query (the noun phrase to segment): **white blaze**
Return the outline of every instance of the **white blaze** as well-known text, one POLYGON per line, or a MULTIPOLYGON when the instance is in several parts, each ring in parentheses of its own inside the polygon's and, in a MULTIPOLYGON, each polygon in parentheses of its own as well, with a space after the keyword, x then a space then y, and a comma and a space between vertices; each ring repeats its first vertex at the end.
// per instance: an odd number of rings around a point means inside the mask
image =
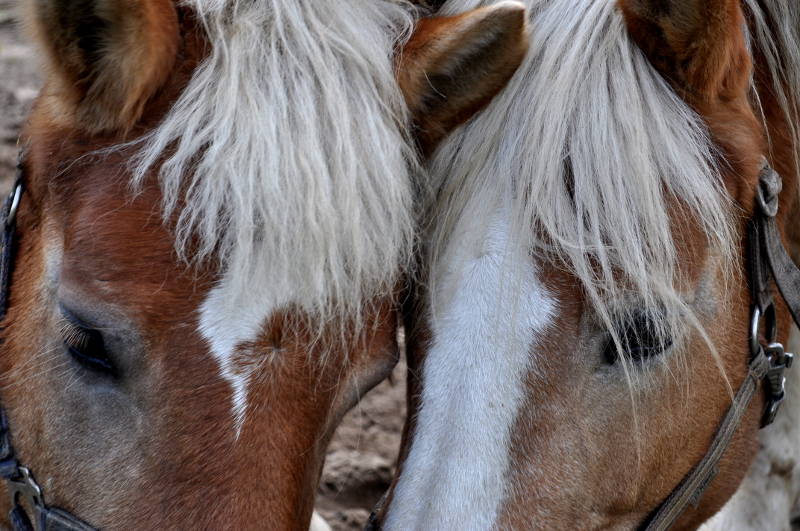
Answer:
MULTIPOLYGON (((422 399, 413 444, 399 480, 384 528, 388 531, 406 531, 428 529, 475 531, 492 529, 504 494, 504 478, 509 466, 510 432, 524 399, 524 379, 532 360, 532 347, 554 314, 554 300, 538 281, 536 267, 529 255, 511 240, 509 215, 506 209, 498 208, 492 218, 482 247, 475 249, 462 248, 452 254, 452 264, 437 285, 437 299, 442 301, 432 320, 432 345, 424 361, 422 399)), ((461 242, 457 232, 451 242, 461 242)), ((476 220, 473 230, 482 226, 476 220)))
POLYGON ((241 355, 237 351, 242 345, 256 341, 266 321, 275 310, 288 305, 290 298, 286 292, 276 297, 281 290, 254 281, 249 290, 242 290, 236 282, 227 275, 210 291, 200 308, 199 331, 209 343, 211 354, 220 367, 220 375, 232 387, 232 412, 237 439, 245 420, 248 402, 248 393, 250 380, 254 367, 254 363, 241 363, 239 359, 241 355))

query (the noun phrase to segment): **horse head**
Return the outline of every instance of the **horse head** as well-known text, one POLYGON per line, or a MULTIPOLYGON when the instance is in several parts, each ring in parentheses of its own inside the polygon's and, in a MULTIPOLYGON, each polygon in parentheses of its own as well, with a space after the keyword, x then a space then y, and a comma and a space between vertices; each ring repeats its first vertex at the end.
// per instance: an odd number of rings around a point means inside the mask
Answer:
MULTIPOLYGON (((792 1, 571 0, 529 2, 530 53, 508 85, 488 107, 443 142, 430 158, 430 175, 438 190, 428 209, 425 271, 409 314, 409 411, 396 479, 374 524, 386 531, 433 529, 664 529, 657 511, 710 450, 725 448, 715 443, 735 395, 755 385, 749 366, 765 340, 786 344, 792 318, 775 290, 775 323, 751 336, 757 285, 748 280, 748 246, 757 246, 747 228, 757 218, 756 193, 769 170, 764 158, 783 176, 775 227, 783 235, 797 201, 797 115, 800 13, 792 1)), ((719 462, 698 486, 673 529, 695 529, 735 492, 758 448, 757 435, 769 395, 761 385, 719 462)), ((483 3, 470 0, 445 1, 441 13, 450 15, 483 3)))

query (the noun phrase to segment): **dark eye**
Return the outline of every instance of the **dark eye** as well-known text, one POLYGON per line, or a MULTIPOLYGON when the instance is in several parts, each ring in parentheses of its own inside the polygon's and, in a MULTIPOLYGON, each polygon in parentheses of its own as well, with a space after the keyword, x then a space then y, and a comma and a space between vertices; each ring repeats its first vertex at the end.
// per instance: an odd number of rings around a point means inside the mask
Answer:
POLYGON ((93 371, 114 376, 118 375, 107 353, 101 332, 88 326, 67 311, 62 309, 62 316, 61 331, 65 347, 71 356, 80 364, 93 371))
POLYGON ((608 364, 614 364, 623 356, 634 362, 644 361, 651 357, 661 354, 671 347, 672 339, 659 327, 662 317, 646 311, 633 312, 629 319, 615 328, 620 344, 615 342, 610 332, 607 333, 607 339, 604 351, 604 358, 608 364))

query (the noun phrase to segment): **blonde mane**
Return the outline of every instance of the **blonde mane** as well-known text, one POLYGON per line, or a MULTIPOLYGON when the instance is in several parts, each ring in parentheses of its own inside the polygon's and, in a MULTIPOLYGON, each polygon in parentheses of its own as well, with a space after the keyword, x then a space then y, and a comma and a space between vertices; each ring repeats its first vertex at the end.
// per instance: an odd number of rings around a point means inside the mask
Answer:
POLYGON ((800 173, 800 133, 798 121, 798 101, 790 95, 800 94, 800 4, 793 0, 764 0, 762 5, 756 0, 744 0, 751 23, 750 32, 756 46, 763 56, 772 81, 771 88, 786 116, 794 147, 795 165, 800 173))
MULTIPOLYGON (((732 231, 733 209, 716 165, 719 158, 704 122, 671 89, 632 40, 615 0, 527 0, 532 28, 531 49, 516 76, 487 109, 447 139, 433 157, 430 173, 440 193, 431 209, 430 266, 428 277, 434 292, 453 255, 446 244, 454 232, 468 241, 459 245, 478 245, 486 234, 471 227, 463 231, 464 219, 485 219, 499 203, 511 212, 515 247, 551 259, 577 276, 597 313, 608 324, 632 306, 665 313, 664 333, 673 333, 694 316, 676 287, 678 252, 669 227, 687 211, 707 237, 708 245, 729 257, 735 241, 732 231)), ((449 12, 460 12, 483 3, 479 0, 452 0, 444 8, 449 12)))
POLYGON ((195 70, 190 82, 160 125, 143 139, 133 163, 135 185, 167 154, 158 174, 163 194, 164 216, 178 213, 176 250, 187 261, 217 260, 226 280, 242 298, 255 287, 269 296, 263 305, 277 307, 292 304, 319 318, 357 315, 363 301, 391 291, 410 254, 414 230, 412 175, 415 167, 414 154, 407 137, 405 107, 393 74, 393 54, 398 42, 409 34, 414 12, 400 0, 351 0, 347 2, 312 0, 187 0, 208 36, 211 52, 195 70))

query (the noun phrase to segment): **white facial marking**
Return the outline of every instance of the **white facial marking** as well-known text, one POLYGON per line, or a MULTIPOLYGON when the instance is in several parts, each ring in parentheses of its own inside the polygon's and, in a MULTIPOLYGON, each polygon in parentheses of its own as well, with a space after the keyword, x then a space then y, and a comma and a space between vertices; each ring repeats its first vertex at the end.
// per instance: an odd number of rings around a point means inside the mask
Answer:
POLYGON ((249 383, 255 364, 249 363, 237 363, 237 349, 247 343, 256 341, 268 317, 277 309, 288 304, 288 297, 275 297, 282 290, 268 289, 266 284, 254 282, 251 289, 243 290, 238 288, 241 284, 233 281, 228 274, 208 294, 200 309, 199 332, 209 342, 211 353, 220 366, 220 375, 232 386, 232 412, 237 439, 240 434, 245 420, 248 401, 249 383))
MULTIPOLYGON (((554 300, 539 283, 535 266, 529 255, 511 240, 507 209, 497 208, 491 222, 481 249, 460 249, 453 254, 453 263, 462 266, 449 268, 437 286, 437 295, 443 300, 439 309, 433 311, 431 348, 424 361, 422 400, 411 450, 394 494, 384 527, 388 531, 435 529, 470 531, 488 530, 493 527, 505 490, 504 477, 509 465, 510 432, 524 398, 524 377, 531 363, 532 347, 554 313, 554 300)), ((457 233, 451 241, 460 241, 457 233)))

